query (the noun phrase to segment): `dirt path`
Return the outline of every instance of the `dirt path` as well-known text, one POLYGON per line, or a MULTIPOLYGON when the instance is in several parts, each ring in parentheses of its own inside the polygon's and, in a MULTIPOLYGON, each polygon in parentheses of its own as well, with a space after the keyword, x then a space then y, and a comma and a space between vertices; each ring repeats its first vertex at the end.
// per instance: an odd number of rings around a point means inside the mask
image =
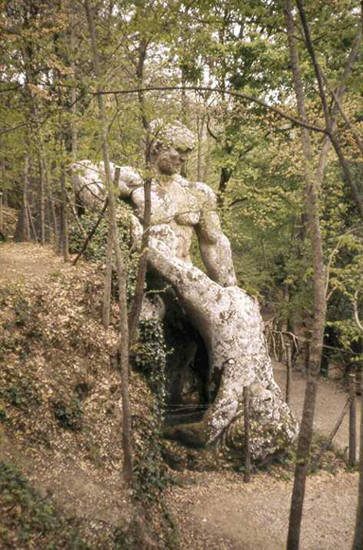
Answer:
POLYGON ((63 260, 60 256, 56 256, 50 246, 37 245, 33 243, 8 243, 0 245, 0 280, 16 282, 23 282, 31 280, 35 280, 40 281, 49 275, 56 274, 72 269, 71 264, 65 264, 63 260))
MULTIPOLYGON (((170 496, 170 504, 175 513, 180 519, 183 526, 183 544, 185 549, 206 550, 284 550, 286 543, 290 503, 293 482, 273 479, 266 473, 253 478, 252 483, 248 485, 244 484, 241 475, 233 474, 202 473, 189 475, 186 487, 173 489, 170 496)), ((357 473, 340 472, 336 475, 325 473, 311 476, 308 480, 304 506, 304 515, 300 550, 351 550, 355 523, 358 477, 357 473)), ((320 380, 315 420, 315 430, 324 435, 329 435, 342 411, 348 397, 334 382, 320 380)), ((293 376, 291 406, 297 418, 301 420, 306 382, 305 377, 297 371, 293 376)), ((346 417, 334 441, 335 445, 342 450, 346 449, 348 444, 348 418, 346 417)), ((274 363, 275 379, 284 392, 286 374, 286 367, 279 363, 274 363)), ((358 399, 359 414, 361 404, 358 399)))
MULTIPOLYGON (((191 476, 191 484, 172 491, 169 499, 170 505, 183 526, 182 533, 183 548, 193 550, 283 550, 286 544, 287 530, 292 485, 292 481, 277 481, 265 474, 254 478, 252 484, 243 484, 242 477, 235 474, 202 473, 191 476)), ((310 477, 308 481, 304 507, 304 515, 300 550, 351 550, 355 521, 358 474, 341 473, 337 476, 326 474, 310 477)))
MULTIPOLYGON (((195 473, 185 472, 182 486, 174 486, 168 490, 167 499, 180 525, 182 550, 281 550, 285 549, 292 484, 292 480, 277 480, 265 473, 254 477, 251 484, 245 485, 240 474, 207 472, 195 473)), ((309 477, 306 495, 302 531, 301 550, 350 550, 354 531, 358 474, 342 472, 335 476, 325 473, 309 477)), ((25 282, 31 280, 41 281, 47 276, 55 275, 74 268, 55 255, 50 248, 29 244, 5 244, 0 246, 0 280, 25 282)), ((315 427, 322 434, 329 435, 346 402, 347 396, 332 382, 320 381, 315 427)), ((305 389, 305 380, 302 374, 294 372, 291 406, 299 420, 301 416, 305 389)), ((342 449, 347 448, 348 434, 347 417, 334 442, 342 449)), ((275 377, 283 391, 285 384, 285 367, 280 364, 274 364, 275 377)), ((92 504, 94 487, 89 498, 89 514, 97 517, 97 509, 92 504)))
MULTIPOLYGON (((328 436, 333 429, 346 403, 348 395, 333 381, 321 379, 319 385, 314 425, 314 429, 322 435, 328 436)), ((305 376, 299 372, 294 372, 292 378, 291 407, 298 420, 301 420, 305 392, 306 382, 305 376)), ((348 414, 346 414, 342 424, 333 441, 334 445, 343 451, 348 448, 349 435, 348 426, 348 414)), ((283 393, 285 392, 286 368, 283 364, 274 362, 274 371, 275 379, 283 393)), ((358 441, 359 439, 360 413, 361 409, 360 405, 361 401, 359 397, 357 399, 357 421, 358 441)))

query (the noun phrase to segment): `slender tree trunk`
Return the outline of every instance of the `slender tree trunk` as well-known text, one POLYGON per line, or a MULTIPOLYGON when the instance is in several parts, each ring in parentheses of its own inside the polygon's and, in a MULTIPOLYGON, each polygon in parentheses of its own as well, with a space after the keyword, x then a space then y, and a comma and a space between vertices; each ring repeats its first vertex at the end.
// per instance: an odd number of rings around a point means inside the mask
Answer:
MULTIPOLYGON (((72 139, 72 165, 76 162, 77 158, 78 144, 78 132, 76 120, 77 113, 76 90, 75 86, 71 86, 71 103, 72 121, 71 125, 72 139)), ((70 40, 71 58, 70 65, 73 72, 73 78, 75 78, 76 69, 75 64, 74 58, 76 49, 75 47, 75 43, 74 24, 72 24, 70 30, 70 40)), ((73 2, 71 8, 71 16, 75 17, 75 12, 73 2)))
POLYGON ((347 412, 349 408, 350 402, 350 397, 348 399, 341 413, 341 414, 336 423, 328 438, 322 447, 317 457, 313 461, 310 468, 311 472, 317 468, 320 461, 326 451, 331 447, 333 440, 341 426, 347 412))
POLYGON ((363 377, 362 375, 361 386, 361 391, 362 395, 361 402, 361 411, 360 434, 360 446, 359 469, 358 500, 356 522, 354 538, 352 550, 362 550, 363 546, 363 377))
POLYGON ((8 205, 8 198, 7 187, 6 166, 5 159, 4 156, 1 160, 1 180, 3 196, 3 204, 6 208, 8 205))
POLYGON ((182 67, 181 70, 181 81, 182 85, 181 100, 181 119, 183 124, 187 126, 188 112, 188 106, 186 92, 185 88, 186 84, 186 72, 184 67, 182 67))
POLYGON ((27 210, 29 222, 32 234, 33 234, 33 238, 35 242, 38 242, 38 237, 35 225, 33 219, 32 213, 30 208, 29 201, 27 204, 27 210))
POLYGON ((286 376, 286 385, 285 400, 287 404, 290 404, 291 389, 292 383, 292 342, 287 344, 286 349, 286 365, 287 369, 286 376))
POLYGON ((103 299, 102 320, 103 325, 106 329, 109 327, 110 319, 110 306, 111 298, 112 276, 112 253, 113 249, 112 234, 111 227, 109 227, 109 231, 107 244, 106 261, 106 269, 104 283, 103 299))
MULTIPOLYGON (((287 550, 298 550, 300 543, 300 535, 303 506, 309 462, 309 456, 313 431, 313 424, 317 391, 317 384, 320 368, 326 312, 325 275, 321 237, 318 200, 319 186, 318 178, 313 174, 313 157, 309 133, 305 127, 301 131, 301 139, 305 163, 306 199, 308 222, 311 243, 314 275, 313 280, 314 302, 314 313, 313 330, 310 354, 310 363, 307 378, 302 420, 299 436, 294 482, 291 504, 287 545, 287 550)), ((286 0, 285 11, 291 63, 298 111, 302 120, 307 121, 303 87, 297 50, 295 42, 295 28, 292 13, 292 7, 291 0, 286 0)))
POLYGON ((27 154, 25 158, 24 171, 24 178, 23 201, 23 225, 24 223, 23 237, 25 241, 30 241, 30 228, 29 211, 28 198, 29 176, 29 158, 27 154))
POLYGON ((83 236, 87 238, 87 234, 84 228, 81 223, 76 210, 75 205, 68 193, 66 189, 65 188, 65 193, 66 199, 74 219, 76 223, 78 228, 83 236))
MULTIPOLYGON (((77 94, 75 86, 71 86, 70 92, 71 100, 71 122, 70 126, 71 134, 71 182, 74 187, 75 167, 77 161, 78 145, 77 111, 77 94)), ((68 32, 70 49, 70 65, 72 72, 72 76, 75 81, 76 78, 76 65, 75 60, 76 50, 75 27, 75 23, 77 14, 74 3, 72 1, 69 6, 69 18, 71 22, 68 32)), ((72 212, 72 214, 81 233, 86 237, 86 233, 78 218, 76 200, 74 193, 73 192, 71 197, 67 196, 68 203, 72 212)))
POLYGON ((64 221, 63 223, 64 215, 64 207, 63 202, 64 201, 60 200, 59 215, 59 228, 57 244, 56 249, 56 253, 60 255, 62 254, 63 233, 64 229, 64 221))
POLYGON ((200 117, 201 116, 198 116, 197 121, 197 134, 198 140, 197 163, 197 179, 198 181, 202 181, 202 171, 203 151, 203 137, 204 133, 205 121, 204 116, 200 117))
POLYGON ((350 188, 361 218, 363 219, 363 200, 360 194, 351 172, 349 164, 346 159, 337 137, 334 132, 336 127, 336 115, 339 111, 340 103, 345 93, 347 81, 352 71, 352 67, 356 61, 363 32, 363 2, 361 2, 361 7, 362 11, 361 18, 361 24, 359 27, 346 63, 339 87, 333 97, 337 98, 330 109, 324 83, 324 76, 318 62, 306 17, 304 4, 304 0, 296 0, 297 5, 303 29, 306 45, 308 51, 314 68, 320 97, 326 124, 326 128, 330 141, 334 148, 344 174, 350 188))
POLYGON ((245 465, 244 482, 248 484, 251 480, 251 461, 250 438, 250 394, 249 389, 246 385, 243 389, 244 407, 244 423, 246 444, 245 451, 245 465))
POLYGON ((73 262, 73 265, 76 265, 79 260, 84 253, 87 248, 87 247, 97 230, 99 225, 102 220, 107 209, 109 203, 109 199, 107 198, 95 224, 87 236, 83 244, 81 249, 78 253, 76 257, 73 262))
POLYGON ((24 161, 23 186, 22 207, 19 216, 14 237, 16 242, 27 241, 31 240, 31 230, 33 230, 34 236, 34 240, 37 240, 30 213, 29 202, 29 155, 27 150, 24 161))
POLYGON ((57 218, 56 211, 52 189, 50 180, 49 175, 48 164, 43 157, 43 169, 48 200, 49 206, 49 223, 51 227, 53 234, 53 245, 58 242, 59 235, 57 218))
POLYGON ((2 233, 4 228, 3 219, 4 221, 3 210, 3 193, 4 192, 0 191, 0 233, 2 233))
MULTIPOLYGON (((85 0, 85 6, 91 43, 94 72, 97 80, 97 96, 100 118, 100 122, 102 138, 102 148, 106 179, 108 189, 110 225, 116 258, 119 289, 120 323, 121 336, 120 343, 121 375, 121 384, 123 419, 123 428, 122 437, 124 456, 124 466, 123 470, 125 482, 132 483, 132 453, 131 430, 131 415, 129 397, 129 333, 127 309, 127 294, 126 290, 127 280, 125 263, 120 248, 117 228, 116 211, 116 199, 113 190, 107 139, 108 133, 107 117, 102 95, 101 76, 98 48, 92 12, 89 0, 85 0)), ((119 179, 119 170, 115 170, 115 178, 119 179)))
POLYGON ((356 415, 356 375, 355 371, 349 375, 349 389, 350 399, 349 422, 349 455, 348 462, 350 466, 355 466, 357 461, 357 450, 356 415))
POLYGON ((38 154, 38 165, 39 173, 37 191, 37 204, 38 208, 37 217, 37 221, 39 240, 41 244, 45 244, 45 201, 44 184, 43 165, 41 151, 38 154))
POLYGON ((62 209, 62 232, 61 230, 62 240, 61 246, 63 257, 65 262, 69 262, 69 253, 68 230, 68 220, 67 205, 66 184, 65 169, 63 165, 61 167, 61 172, 60 176, 61 184, 62 209))
POLYGON ((50 202, 48 197, 46 197, 45 200, 45 241, 48 245, 50 243, 52 238, 51 223, 50 224, 51 217, 50 202))
MULTIPOLYGON (((148 176, 144 182, 144 211, 142 225, 143 223, 143 232, 141 244, 141 256, 139 261, 135 292, 132 305, 131 313, 129 319, 129 344, 132 345, 135 338, 141 312, 147 267, 148 254, 149 230, 151 219, 151 178, 148 176)), ((151 172, 150 152, 151 142, 148 117, 145 102, 145 98, 143 92, 139 92, 139 103, 142 123, 145 131, 145 162, 147 174, 151 172)), ((139 54, 139 62, 137 68, 137 75, 139 86, 142 87, 144 78, 144 66, 147 54, 148 42, 143 38, 140 43, 139 54)))
MULTIPOLYGON (((355 531, 352 550, 361 550, 363 547, 363 374, 361 377, 361 411, 360 434, 359 466, 359 474, 358 497, 357 511, 355 531)), ((363 325, 359 317, 358 306, 358 300, 359 290, 356 289, 353 301, 354 317, 357 325, 363 336, 363 325)), ((362 4, 362 10, 363 8, 363 2, 362 4)))

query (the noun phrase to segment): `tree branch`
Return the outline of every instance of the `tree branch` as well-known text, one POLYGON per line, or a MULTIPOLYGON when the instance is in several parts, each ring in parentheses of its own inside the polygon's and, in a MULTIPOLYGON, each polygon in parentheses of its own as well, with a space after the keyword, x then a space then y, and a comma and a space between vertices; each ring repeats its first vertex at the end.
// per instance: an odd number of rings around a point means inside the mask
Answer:
MULTIPOLYGON (((151 86, 147 87, 121 90, 105 90, 99 93, 103 95, 117 94, 118 95, 124 95, 143 92, 162 91, 205 91, 227 95, 255 103, 272 112, 290 121, 294 124, 314 131, 329 135, 328 129, 317 126, 308 123, 289 115, 278 108, 273 106, 258 98, 240 92, 236 92, 208 86, 151 86)), ((86 92, 91 95, 97 95, 98 92, 86 92)))
POLYGON ((306 45, 312 61, 317 79, 320 95, 323 107, 324 114, 326 122, 327 129, 331 130, 331 119, 329 115, 329 109, 326 95, 322 76, 318 62, 316 57, 315 50, 312 43, 309 26, 308 25, 304 8, 304 0, 296 0, 298 8, 301 21, 303 28, 306 41, 306 45))

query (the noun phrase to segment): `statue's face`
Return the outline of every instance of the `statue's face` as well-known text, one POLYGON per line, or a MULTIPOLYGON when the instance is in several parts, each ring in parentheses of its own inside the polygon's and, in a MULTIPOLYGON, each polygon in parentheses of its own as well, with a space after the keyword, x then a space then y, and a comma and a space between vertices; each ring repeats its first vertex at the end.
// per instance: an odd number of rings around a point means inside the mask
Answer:
POLYGON ((157 169, 161 174, 168 175, 179 174, 183 165, 187 159, 190 152, 190 149, 183 150, 178 148, 169 147, 166 149, 162 149, 155 155, 155 159, 154 163, 157 169))

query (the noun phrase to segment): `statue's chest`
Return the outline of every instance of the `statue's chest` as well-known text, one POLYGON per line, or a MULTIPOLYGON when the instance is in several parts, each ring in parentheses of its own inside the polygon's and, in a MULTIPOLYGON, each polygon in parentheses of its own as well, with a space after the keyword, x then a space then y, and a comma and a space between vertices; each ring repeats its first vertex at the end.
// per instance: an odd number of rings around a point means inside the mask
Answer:
MULTIPOLYGON (((153 184, 151 192, 152 214, 152 223, 166 223, 174 221, 180 225, 196 225, 200 218, 200 211, 198 207, 198 202, 196 196, 185 187, 175 182, 171 182, 164 185, 160 184, 153 184)), ((144 206, 144 192, 143 188, 139 188, 132 193, 132 200, 136 207, 138 216, 142 217, 144 206)))

